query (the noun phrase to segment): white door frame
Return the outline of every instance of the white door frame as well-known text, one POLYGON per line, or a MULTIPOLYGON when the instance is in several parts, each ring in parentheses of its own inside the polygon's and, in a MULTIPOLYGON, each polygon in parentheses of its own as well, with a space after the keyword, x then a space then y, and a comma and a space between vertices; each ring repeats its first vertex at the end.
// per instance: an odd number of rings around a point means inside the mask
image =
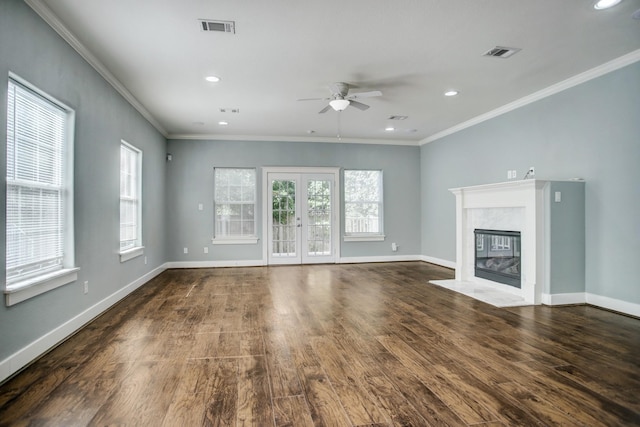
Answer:
POLYGON ((270 243, 268 239, 268 208, 270 204, 268 196, 268 190, 269 186, 268 179, 268 174, 275 173, 316 174, 331 174, 334 178, 334 183, 332 205, 333 222, 332 235, 332 243, 334 247, 335 260, 336 264, 340 258, 340 233, 341 225, 340 221, 341 215, 340 192, 340 168, 334 167, 262 167, 262 229, 263 251, 263 264, 268 265, 269 261, 268 252, 270 243))

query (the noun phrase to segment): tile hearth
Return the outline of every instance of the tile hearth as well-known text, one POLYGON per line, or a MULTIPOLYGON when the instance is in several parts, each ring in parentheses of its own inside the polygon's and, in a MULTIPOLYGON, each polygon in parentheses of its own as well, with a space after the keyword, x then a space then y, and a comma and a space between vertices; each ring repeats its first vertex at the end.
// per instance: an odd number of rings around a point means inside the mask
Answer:
POLYGON ((428 283, 430 283, 457 292, 497 307, 511 307, 532 305, 521 297, 495 288, 481 283, 467 281, 449 280, 433 280, 428 283))

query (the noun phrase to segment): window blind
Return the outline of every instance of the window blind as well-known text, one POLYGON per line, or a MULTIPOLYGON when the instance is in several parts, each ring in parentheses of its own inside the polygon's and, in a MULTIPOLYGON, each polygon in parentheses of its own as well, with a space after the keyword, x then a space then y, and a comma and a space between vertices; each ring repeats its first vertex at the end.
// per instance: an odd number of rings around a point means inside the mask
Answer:
POLYGON ((63 172, 64 150, 67 114, 66 110, 10 79, 8 87, 7 131, 6 258, 7 283, 12 283, 62 268, 64 252, 64 187, 63 172))
POLYGON ((133 248, 139 245, 139 186, 138 182, 139 178, 139 158, 140 152, 126 144, 121 144, 120 169, 120 251, 133 248))
POLYGON ((215 168, 214 178, 215 232, 215 237, 244 237, 255 236, 256 173, 255 169, 249 169, 215 168))
POLYGON ((372 170, 345 170, 344 175, 345 185, 345 233, 350 235, 359 234, 382 234, 382 213, 383 209, 382 184, 382 171, 372 170))

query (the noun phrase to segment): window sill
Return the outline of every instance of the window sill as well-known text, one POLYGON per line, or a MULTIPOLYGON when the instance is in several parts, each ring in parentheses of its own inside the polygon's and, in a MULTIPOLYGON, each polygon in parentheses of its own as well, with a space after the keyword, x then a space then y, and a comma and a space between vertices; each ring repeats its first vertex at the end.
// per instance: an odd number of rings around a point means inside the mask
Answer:
POLYGON ((120 257, 120 262, 122 263, 132 259, 140 256, 144 254, 144 246, 139 246, 141 247, 136 247, 129 249, 126 250, 119 253, 120 257))
POLYGON ((20 282, 8 285, 5 291, 5 300, 6 306, 11 306, 46 292, 62 286, 77 280, 77 273, 81 268, 70 268, 57 271, 41 276, 20 282))
POLYGON ((224 245, 241 244, 239 245, 246 244, 257 244, 259 238, 255 237, 245 237, 241 238, 212 238, 212 245, 224 245))
POLYGON ((384 241, 386 236, 381 234, 377 234, 375 235, 345 235, 343 238, 344 242, 359 242, 380 241, 384 241))

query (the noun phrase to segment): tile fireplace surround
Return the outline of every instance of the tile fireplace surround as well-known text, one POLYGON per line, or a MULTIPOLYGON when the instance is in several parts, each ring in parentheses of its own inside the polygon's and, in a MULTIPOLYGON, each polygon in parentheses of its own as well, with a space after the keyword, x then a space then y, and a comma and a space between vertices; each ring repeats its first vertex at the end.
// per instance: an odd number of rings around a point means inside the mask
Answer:
POLYGON ((502 294, 510 302, 500 303, 501 298, 497 297, 495 305, 520 305, 541 304, 545 295, 551 294, 550 273, 550 197, 549 190, 551 181, 539 180, 521 180, 499 183, 449 189, 456 196, 456 268, 455 281, 442 285, 469 295, 494 290, 498 295, 502 294), (517 231, 521 232, 521 287, 519 288, 475 277, 474 264, 475 241, 473 229, 487 229, 517 231))

